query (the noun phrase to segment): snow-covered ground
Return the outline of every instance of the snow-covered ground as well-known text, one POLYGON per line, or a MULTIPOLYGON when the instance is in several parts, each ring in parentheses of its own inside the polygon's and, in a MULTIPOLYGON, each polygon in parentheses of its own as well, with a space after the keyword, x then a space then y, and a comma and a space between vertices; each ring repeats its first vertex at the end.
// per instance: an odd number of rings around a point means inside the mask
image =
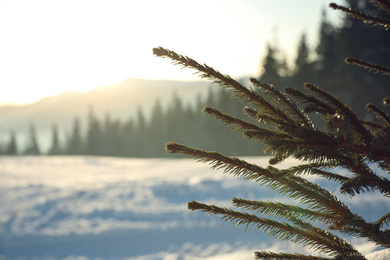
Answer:
MULTIPOLYGON (((244 181, 221 172, 210 170, 209 166, 189 159, 135 159, 100 157, 0 157, 0 254, 6 259, 65 259, 69 260, 102 259, 141 259, 145 260, 160 259, 253 259, 253 251, 264 250, 307 253, 300 245, 276 240, 250 228, 245 232, 245 226, 237 227, 221 220, 218 216, 210 216, 200 212, 192 212, 187 209, 186 203, 192 200, 230 207, 232 197, 267 200, 284 201, 277 193, 269 191, 255 183, 244 181)), ((351 204, 354 211, 373 219, 388 211, 389 204, 381 197, 374 193, 361 196, 358 201, 351 204)), ((354 244, 366 254, 379 249, 364 240, 354 240, 354 244)), ((267 157, 244 158, 263 166, 267 165, 267 157)))

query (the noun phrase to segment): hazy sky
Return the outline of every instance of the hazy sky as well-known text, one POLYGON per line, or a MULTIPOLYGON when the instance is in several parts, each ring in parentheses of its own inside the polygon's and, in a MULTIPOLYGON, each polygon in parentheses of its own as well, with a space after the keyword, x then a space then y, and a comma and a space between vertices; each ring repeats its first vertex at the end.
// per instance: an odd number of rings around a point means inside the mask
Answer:
MULTIPOLYGON (((176 0, 41 0, 0 0, 0 85, 2 89, 0 96, 0 104, 31 102, 43 97, 60 93, 69 89, 84 91, 103 85, 118 83, 128 78, 171 79, 197 79, 190 70, 183 70, 167 61, 152 55, 152 47, 162 46, 188 56, 234 77, 246 75, 258 75, 266 41, 277 41, 280 47, 290 56, 294 54, 298 39, 302 32, 306 32, 312 45, 316 43, 318 26, 322 9, 327 8, 329 17, 337 20, 339 13, 328 8, 329 0, 198 0, 194 1, 176 0)), ((340 4, 343 0, 334 0, 340 4)))

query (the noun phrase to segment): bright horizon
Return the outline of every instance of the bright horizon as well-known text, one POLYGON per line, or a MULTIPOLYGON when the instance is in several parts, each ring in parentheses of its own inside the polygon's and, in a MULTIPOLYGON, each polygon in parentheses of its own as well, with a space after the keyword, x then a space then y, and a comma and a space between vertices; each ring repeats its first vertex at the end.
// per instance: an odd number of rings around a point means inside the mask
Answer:
MULTIPOLYGON (((224 73, 234 77, 259 75, 261 62, 267 42, 276 42, 289 59, 292 59, 300 36, 303 32, 307 33, 311 47, 315 47, 322 9, 326 8, 328 15, 333 21, 340 14, 328 8, 329 0, 301 0, 297 1, 283 0, 268 1, 262 0, 225 1, 217 0, 181 1, 177 0, 157 1, 135 1, 117 0, 113 1, 79 0, 58 1, 48 0, 0 0, 0 63, 2 92, 0 96, 0 105, 31 103, 41 98, 58 94, 71 89, 81 92, 87 91, 99 86, 117 84, 128 78, 159 79, 196 80, 200 79, 190 70, 171 65, 170 61, 152 56, 152 48, 161 46, 190 57, 201 63, 205 63, 224 73)), ((344 1, 340 0, 332 2, 341 3, 344 1)))

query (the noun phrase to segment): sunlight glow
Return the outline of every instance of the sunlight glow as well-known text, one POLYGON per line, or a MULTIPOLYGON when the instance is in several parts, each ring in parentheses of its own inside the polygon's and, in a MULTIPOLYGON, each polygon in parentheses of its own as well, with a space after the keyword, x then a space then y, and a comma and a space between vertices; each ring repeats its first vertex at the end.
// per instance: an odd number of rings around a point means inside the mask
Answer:
MULTIPOLYGON (((315 31, 310 27, 301 25, 299 15, 288 15, 289 0, 279 0, 279 7, 266 1, 233 1, 211 0, 187 1, 171 0, 163 1, 149 0, 141 1, 117 0, 113 1, 91 0, 54 1, 50 0, 2 0, 0 4, 0 67, 1 74, 0 83, 3 89, 0 103, 18 103, 31 102, 44 96, 54 95, 70 89, 83 92, 99 86, 119 83, 127 78, 168 79, 198 79, 190 71, 171 66, 168 61, 152 57, 152 47, 162 46, 191 57, 233 76, 258 75, 260 59, 262 55, 264 43, 272 38, 272 29, 278 22, 278 36, 281 47, 291 48, 296 45, 296 39, 303 30, 315 31), (280 8, 280 2, 286 3, 286 10, 280 8), (276 17, 274 8, 283 15, 276 17), (298 21, 296 24, 290 23, 294 19, 298 21), (291 33, 299 34, 291 37, 291 33)), ((295 4, 297 8, 310 8, 310 13, 306 19, 318 21, 320 11, 325 4, 320 5, 317 1, 304 0, 302 5, 295 4)))

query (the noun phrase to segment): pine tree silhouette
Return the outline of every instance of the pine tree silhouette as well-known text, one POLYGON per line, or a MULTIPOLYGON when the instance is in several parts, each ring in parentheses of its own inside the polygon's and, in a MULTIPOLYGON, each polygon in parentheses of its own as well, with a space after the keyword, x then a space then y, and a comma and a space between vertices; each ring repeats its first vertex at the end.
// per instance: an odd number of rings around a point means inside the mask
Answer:
POLYGON ((59 139, 58 132, 58 127, 55 125, 53 125, 52 128, 52 142, 51 147, 48 153, 50 155, 58 155, 62 154, 62 150, 59 139))
POLYGON ((337 48, 337 33, 334 27, 328 19, 326 10, 323 10, 320 25, 318 39, 319 37, 319 42, 316 48, 317 60, 317 65, 325 77, 331 75, 333 75, 340 65, 338 58, 338 54, 339 50, 337 48))
MULTIPOLYGON (((251 82, 260 92, 254 90, 206 65, 162 47, 153 48, 154 55, 172 60, 175 64, 196 70, 200 77, 210 79, 232 92, 240 101, 248 104, 245 110, 248 115, 257 119, 258 123, 253 123, 224 113, 215 108, 205 107, 204 113, 213 116, 226 125, 232 126, 234 131, 241 131, 246 138, 259 140, 268 145, 266 152, 273 152, 269 167, 262 167, 234 157, 229 157, 216 152, 210 152, 175 143, 166 144, 167 152, 183 154, 209 164, 215 169, 222 169, 226 172, 249 181, 255 181, 288 197, 295 199, 300 205, 292 205, 276 202, 248 200, 239 198, 233 198, 233 205, 241 210, 236 210, 192 201, 188 203, 188 209, 201 211, 214 215, 219 215, 225 220, 240 225, 253 226, 271 236, 307 246, 325 256, 304 255, 296 253, 277 253, 266 251, 255 252, 256 259, 335 259, 362 260, 367 258, 341 236, 363 237, 379 246, 386 248, 390 248, 390 212, 371 222, 354 212, 332 192, 303 177, 303 175, 313 175, 339 184, 340 197, 344 195, 354 197, 369 191, 375 191, 387 197, 390 196, 390 180, 380 172, 390 173, 390 116, 373 104, 368 104, 367 108, 377 117, 378 121, 374 122, 359 119, 349 106, 330 93, 310 83, 305 83, 306 92, 287 87, 282 93, 273 86, 253 78, 251 82), (285 169, 281 169, 271 166, 282 162, 290 157, 300 160, 303 164, 285 169), (309 116, 313 113, 320 115, 328 128, 324 130, 316 127, 309 116), (261 214, 284 219, 288 222, 283 222, 259 216, 261 214), (350 174, 346 175, 338 173, 339 167, 348 170, 350 174), (375 162, 380 170, 376 172, 369 166, 375 162), (254 211, 249 213, 243 210, 254 211)), ((385 29, 390 29, 390 0, 369 0, 377 7, 387 10, 387 18, 376 17, 331 3, 331 8, 340 10, 356 18, 385 29)), ((390 68, 362 61, 355 58, 347 58, 347 63, 358 65, 378 73, 390 75, 390 68)), ((384 104, 390 104, 390 98, 384 98, 384 104)))
MULTIPOLYGON (((307 40, 306 34, 302 34, 300 40, 298 47, 297 54, 297 56, 295 60, 295 76, 299 78, 306 78, 306 81, 309 76, 310 78, 313 73, 312 65, 309 60, 310 50, 308 45, 307 40)), ((301 85, 303 82, 299 84, 301 85)))
POLYGON ((41 154, 39 146, 37 139, 35 126, 32 123, 29 128, 29 138, 27 146, 25 149, 24 154, 29 155, 39 155, 41 154))
POLYGON ((65 152, 65 154, 74 155, 78 155, 85 154, 84 148, 83 139, 81 135, 81 130, 80 119, 76 117, 73 121, 72 131, 69 135, 67 141, 65 152))
POLYGON ((17 155, 18 153, 18 151, 16 137, 15 131, 11 131, 10 134, 10 139, 6 147, 5 153, 8 155, 17 155))
POLYGON ((281 62, 277 57, 278 50, 277 47, 267 44, 266 49, 266 55, 263 62, 263 71, 261 77, 260 75, 260 79, 264 82, 268 83, 273 82, 273 84, 280 84, 282 80, 282 76, 280 74, 280 70, 282 66, 281 62))
POLYGON ((93 108, 91 105, 88 116, 88 128, 86 144, 86 153, 89 155, 102 155, 103 143, 103 138, 101 123, 94 113, 93 108))

